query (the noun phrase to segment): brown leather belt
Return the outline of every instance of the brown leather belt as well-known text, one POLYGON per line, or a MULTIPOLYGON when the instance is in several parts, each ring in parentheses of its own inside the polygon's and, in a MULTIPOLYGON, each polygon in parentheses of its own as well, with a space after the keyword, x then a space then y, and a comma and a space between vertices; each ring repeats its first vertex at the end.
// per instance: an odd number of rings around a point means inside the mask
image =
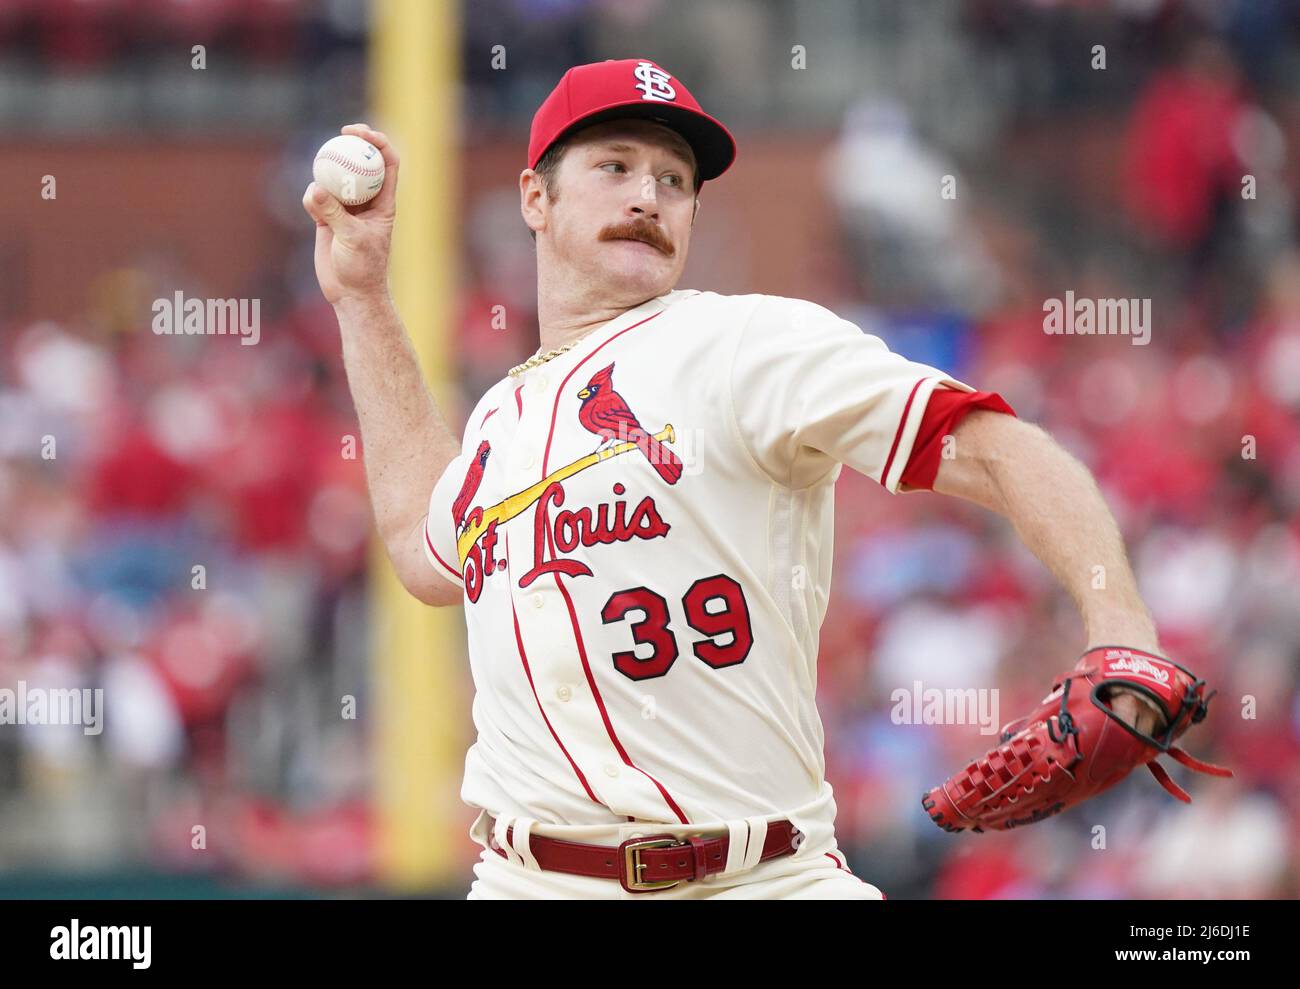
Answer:
MULTIPOLYGON (((724 870, 728 859, 729 837, 705 838, 695 836, 684 838, 661 834, 629 839, 614 847, 567 841, 530 833, 528 846, 541 870, 598 878, 617 879, 628 892, 649 892, 673 887, 684 881, 695 881, 724 870)), ((790 854, 798 849, 798 829, 788 820, 769 822, 760 862, 790 854)), ((502 857, 509 859, 507 853, 490 841, 490 848, 502 857)), ((489 837, 495 828, 495 819, 489 816, 487 823, 489 837)), ((513 842, 512 826, 507 828, 507 842, 513 842)))

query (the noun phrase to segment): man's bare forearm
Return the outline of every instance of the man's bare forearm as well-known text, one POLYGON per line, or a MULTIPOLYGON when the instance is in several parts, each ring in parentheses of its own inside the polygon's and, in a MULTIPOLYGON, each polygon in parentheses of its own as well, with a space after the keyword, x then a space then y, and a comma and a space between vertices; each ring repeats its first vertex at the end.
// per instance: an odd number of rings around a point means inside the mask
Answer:
POLYGON ((364 465, 378 531, 391 551, 426 514, 431 488, 458 451, 458 442, 426 387, 416 354, 390 296, 342 300, 335 308, 340 327, 343 357, 349 386, 360 423, 364 465))
POLYGON ((1008 518, 1027 547, 1049 568, 1070 594, 1082 614, 1089 645, 1121 644, 1158 652, 1155 624, 1140 596, 1117 523, 1088 469, 1043 433, 1038 442, 1027 444, 1013 465, 1005 460, 992 462, 994 482, 1004 494, 1008 518))
POLYGON ((954 432, 956 460, 941 463, 934 490, 962 495, 1005 515, 1026 547, 1053 573, 1070 594, 1081 612, 1089 645, 1119 644, 1159 653, 1155 624, 1140 596, 1117 524, 1089 470, 1038 427, 996 412, 975 412, 967 416, 954 432))

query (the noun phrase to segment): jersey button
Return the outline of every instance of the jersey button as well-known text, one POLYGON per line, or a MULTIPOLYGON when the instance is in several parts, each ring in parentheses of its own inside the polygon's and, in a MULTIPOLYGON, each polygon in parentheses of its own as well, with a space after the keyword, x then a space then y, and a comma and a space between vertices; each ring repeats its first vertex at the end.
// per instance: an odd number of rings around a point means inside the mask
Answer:
POLYGON ((531 604, 536 609, 543 607, 544 601, 542 595, 535 593, 531 598, 531 604))
POLYGON ((566 685, 562 685, 557 689, 556 694, 557 698, 563 702, 570 701, 572 694, 571 688, 566 685))
POLYGON ((534 383, 537 392, 542 393, 546 391, 548 384, 547 378, 544 376, 540 376, 535 379, 534 383))
POLYGON ((605 764, 604 770, 605 774, 611 778, 619 776, 620 771, 619 767, 615 764, 605 764))

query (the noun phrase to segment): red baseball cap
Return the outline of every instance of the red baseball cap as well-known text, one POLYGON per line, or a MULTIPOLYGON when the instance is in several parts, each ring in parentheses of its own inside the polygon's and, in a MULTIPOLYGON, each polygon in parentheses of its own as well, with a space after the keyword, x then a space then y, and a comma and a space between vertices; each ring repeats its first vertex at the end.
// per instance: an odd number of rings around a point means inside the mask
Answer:
POLYGON ((534 169, 547 150, 559 140, 583 126, 610 119, 633 117, 659 122, 679 133, 689 143, 696 157, 700 182, 718 177, 731 165, 737 152, 734 138, 721 123, 704 112, 683 84, 653 62, 643 57, 586 64, 570 68, 534 115, 531 125, 527 166, 534 169))

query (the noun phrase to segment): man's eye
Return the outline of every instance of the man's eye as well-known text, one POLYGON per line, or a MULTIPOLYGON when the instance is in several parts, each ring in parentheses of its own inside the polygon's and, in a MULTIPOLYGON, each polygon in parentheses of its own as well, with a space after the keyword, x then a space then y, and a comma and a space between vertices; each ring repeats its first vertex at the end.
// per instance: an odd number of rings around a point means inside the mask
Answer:
POLYGON ((603 168, 607 168, 611 167, 617 168, 621 170, 625 170, 623 165, 618 162, 606 162, 599 167, 603 168))
POLYGON ((674 187, 680 187, 683 183, 681 177, 675 173, 670 173, 663 178, 673 180, 674 187))

